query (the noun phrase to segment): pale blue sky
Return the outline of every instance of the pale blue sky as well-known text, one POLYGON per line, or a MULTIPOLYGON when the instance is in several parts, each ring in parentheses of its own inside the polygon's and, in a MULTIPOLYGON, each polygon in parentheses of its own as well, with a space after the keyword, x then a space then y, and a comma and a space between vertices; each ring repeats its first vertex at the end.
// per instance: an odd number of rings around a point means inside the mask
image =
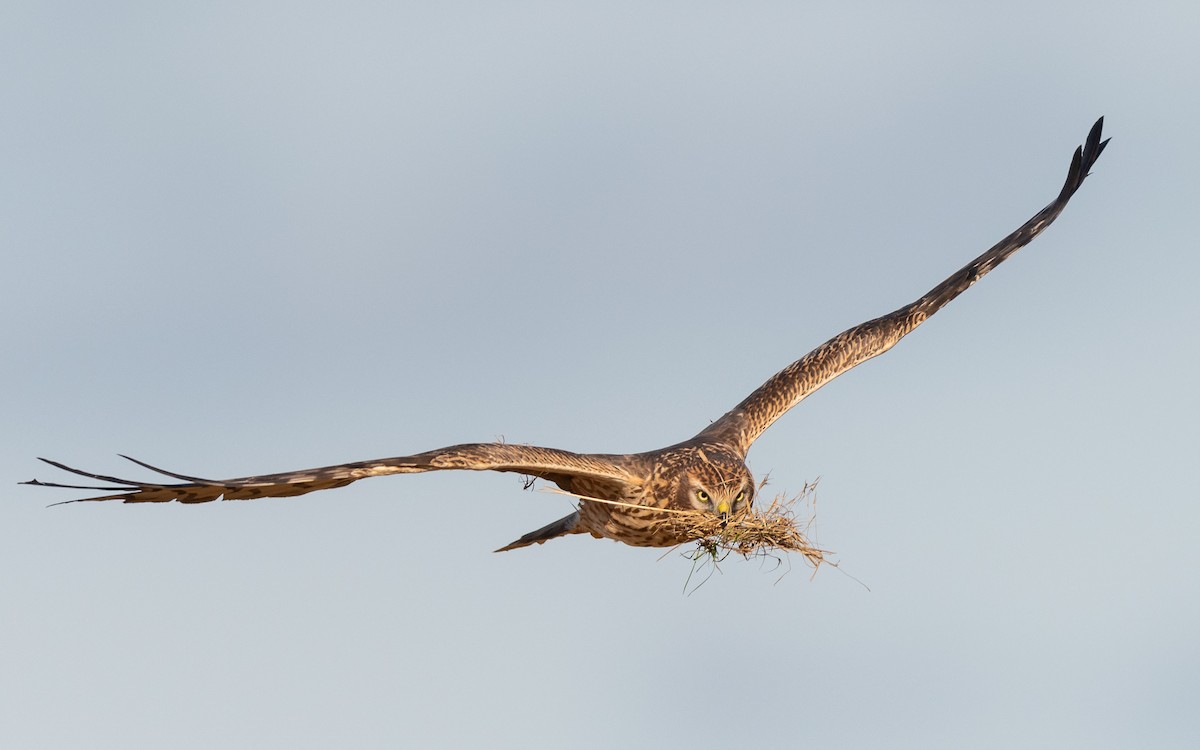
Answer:
POLYGON ((405 4, 8 2, 0 13, 0 165, 2 406, 0 536, 0 745, 17 748, 646 747, 731 746, 1192 748, 1200 728, 1200 610, 1196 429, 1200 18, 1194 5, 803 3, 405 4), (689 437, 777 370, 840 330, 909 302, 1039 210, 1060 188, 1072 151, 1101 114, 1114 141, 1057 225, 886 355, 835 381, 776 424, 750 452, 750 467, 782 492, 819 478, 816 533, 843 568, 779 575, 734 559, 693 596, 682 595, 690 564, 676 555, 576 537, 497 556, 490 550, 567 512, 565 497, 523 491, 516 476, 447 473, 383 479, 289 500, 197 506, 45 505, 72 494, 15 485, 18 480, 63 478, 34 459, 40 454, 103 472, 128 472, 117 451, 186 473, 236 477, 498 438, 585 451, 644 451, 689 437))

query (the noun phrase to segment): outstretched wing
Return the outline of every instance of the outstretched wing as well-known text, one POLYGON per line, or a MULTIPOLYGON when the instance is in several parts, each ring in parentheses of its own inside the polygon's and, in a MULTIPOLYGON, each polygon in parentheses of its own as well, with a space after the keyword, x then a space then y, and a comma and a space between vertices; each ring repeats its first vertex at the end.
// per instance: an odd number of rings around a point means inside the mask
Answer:
POLYGON ((886 351, 938 310, 967 289, 987 273, 1033 239, 1055 220, 1081 185, 1108 142, 1100 140, 1103 121, 1101 117, 1092 128, 1084 145, 1075 151, 1066 181, 1058 197, 1019 228, 912 304, 843 332, 775 375, 729 412, 697 435, 695 439, 718 442, 744 454, 750 446, 772 423, 816 389, 857 365, 886 351))
POLYGON ((63 470, 116 486, 73 485, 32 480, 23 484, 52 487, 95 490, 110 493, 66 502, 117 500, 127 502, 166 502, 201 503, 219 499, 234 500, 294 496, 320 490, 337 488, 366 477, 444 470, 498 471, 526 474, 569 486, 573 478, 585 478, 594 483, 605 482, 621 485, 641 481, 640 459, 636 456, 573 453, 555 449, 500 443, 456 445, 410 456, 364 461, 284 473, 219 480, 211 480, 170 472, 128 457, 122 456, 146 468, 183 482, 166 484, 142 482, 82 471, 48 459, 40 459, 63 470))

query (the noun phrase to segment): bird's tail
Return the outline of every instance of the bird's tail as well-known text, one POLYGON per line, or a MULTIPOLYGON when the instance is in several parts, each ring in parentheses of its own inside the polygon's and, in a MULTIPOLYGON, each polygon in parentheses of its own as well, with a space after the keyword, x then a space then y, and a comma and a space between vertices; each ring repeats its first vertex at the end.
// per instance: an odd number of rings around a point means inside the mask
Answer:
POLYGON ((540 544, 550 539, 573 533, 578 533, 575 528, 579 520, 579 513, 577 511, 539 529, 524 535, 517 540, 494 551, 499 552, 507 551, 535 544, 540 544))

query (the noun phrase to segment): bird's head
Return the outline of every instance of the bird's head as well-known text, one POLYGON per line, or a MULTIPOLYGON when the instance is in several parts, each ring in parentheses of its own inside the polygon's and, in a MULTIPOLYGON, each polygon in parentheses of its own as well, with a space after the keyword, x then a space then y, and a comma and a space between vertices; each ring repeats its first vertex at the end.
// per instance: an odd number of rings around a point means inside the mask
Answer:
POLYGON ((681 506, 724 517, 742 511, 753 503, 755 488, 754 479, 743 462, 710 460, 690 465, 679 490, 685 494, 681 506))

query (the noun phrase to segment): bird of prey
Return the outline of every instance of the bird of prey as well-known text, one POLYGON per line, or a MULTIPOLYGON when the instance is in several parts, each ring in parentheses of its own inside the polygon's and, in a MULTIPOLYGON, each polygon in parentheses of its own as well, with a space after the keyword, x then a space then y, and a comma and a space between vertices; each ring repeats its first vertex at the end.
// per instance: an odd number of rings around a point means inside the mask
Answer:
POLYGON ((756 484, 745 462, 749 447, 772 423, 818 388, 857 365, 884 352, 1044 230, 1060 215, 1109 141, 1100 141, 1103 117, 1092 128, 1084 144, 1075 150, 1066 181, 1057 197, 1023 225, 911 304, 840 333, 771 377, 734 408, 689 439, 659 450, 634 454, 583 454, 556 449, 504 443, 461 444, 406 456, 363 461, 283 473, 219 480, 205 479, 163 470, 132 458, 140 466, 179 481, 167 483, 138 482, 79 470, 42 458, 59 469, 116 486, 69 485, 32 480, 26 484, 107 492, 80 501, 166 502, 174 500, 184 503, 294 496, 339 487, 366 477, 445 470, 461 470, 510 472, 540 478, 579 498, 577 510, 500 548, 504 551, 540 543, 560 536, 586 533, 636 546, 665 547, 687 542, 666 518, 672 510, 686 509, 725 516, 748 507, 754 500, 756 484))

